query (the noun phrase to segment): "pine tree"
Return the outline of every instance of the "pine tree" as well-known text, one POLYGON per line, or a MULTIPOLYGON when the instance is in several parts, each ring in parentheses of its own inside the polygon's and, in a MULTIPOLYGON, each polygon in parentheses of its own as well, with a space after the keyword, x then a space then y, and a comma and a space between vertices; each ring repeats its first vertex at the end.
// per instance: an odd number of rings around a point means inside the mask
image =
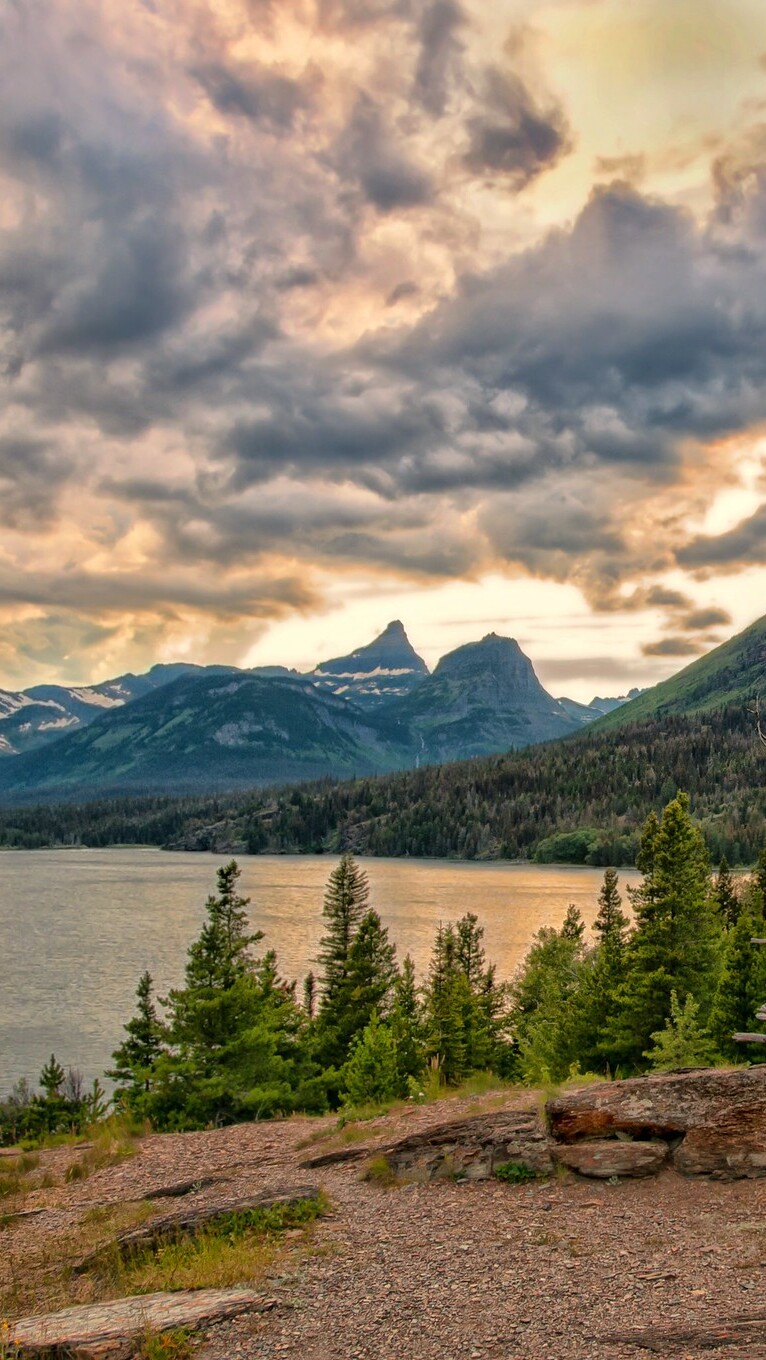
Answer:
POLYGON ((352 1041, 368 1025, 373 1011, 385 1019, 389 1013, 392 992, 397 973, 394 948, 389 942, 387 930, 383 927, 378 913, 371 909, 362 916, 348 950, 344 977, 329 995, 324 993, 319 1015, 319 1028, 323 1060, 327 1066, 340 1067, 347 1059, 352 1041))
POLYGON ((124 1027, 126 1037, 112 1055, 115 1066, 105 1074, 116 1083, 115 1099, 136 1111, 141 1107, 143 1096, 150 1091, 157 1063, 164 1050, 165 1028, 158 1016, 153 995, 153 983, 150 973, 146 970, 139 979, 136 994, 137 1002, 135 1015, 124 1027))
POLYGON ((464 1021, 465 1007, 471 996, 469 984, 458 962, 458 942, 454 927, 450 923, 446 926, 439 925, 433 948, 425 999, 426 1057, 437 1060, 443 1080, 450 1084, 459 1082, 467 1073, 464 1021))
POLYGON ((764 918, 761 909, 760 891, 754 883, 746 891, 739 917, 726 936, 720 977, 710 1018, 709 1029, 722 1056, 735 1061, 748 1057, 753 1061, 761 1061, 760 1045, 749 1049, 733 1040, 733 1033, 754 1031, 756 1011, 766 1002, 766 949, 751 943, 752 938, 764 935, 764 918))
POLYGON ((665 807, 661 822, 652 814, 645 825, 637 863, 644 875, 643 883, 631 893, 637 923, 626 951, 625 978, 618 997, 618 1010, 608 1042, 615 1061, 640 1067, 653 1034, 662 1029, 670 1014, 671 991, 685 999, 690 994, 699 1004, 703 1023, 708 1017, 716 982, 717 956, 720 932, 711 903, 708 855, 702 835, 690 818, 688 797, 681 793, 665 807))
POLYGON ((409 953, 403 961, 401 970, 394 983, 394 993, 390 1019, 390 1029, 395 1044, 399 1094, 403 1095, 407 1093, 410 1080, 416 1080, 422 1073, 425 1063, 425 1036, 423 1018, 416 985, 414 963, 409 953))
POLYGON ((594 929, 605 966, 615 977, 619 975, 623 966, 629 921, 622 909, 622 900, 619 890, 619 878, 615 869, 607 867, 598 900, 599 911, 594 922, 594 929))
POLYGON ((396 1045, 390 1029, 380 1021, 374 1010, 367 1025, 353 1040, 349 1057, 342 1070, 344 1096, 347 1104, 353 1106, 362 1106, 368 1104, 382 1104, 393 1099, 397 1092, 398 1076, 396 1045))
POLYGON ((761 910, 766 911, 766 847, 760 853, 756 864, 753 879, 754 884, 760 894, 761 910))
POLYGON ((40 1087, 44 1091, 46 1099, 51 1101, 61 1096, 66 1074, 63 1067, 52 1053, 49 1059, 41 1070, 39 1081, 40 1087))
POLYGON ((205 924, 188 951, 184 987, 172 990, 167 1000, 167 1051, 158 1059, 151 1092, 146 1097, 147 1112, 162 1127, 192 1127, 292 1109, 292 1094, 305 1074, 301 1043, 305 1019, 295 1001, 294 988, 279 977, 273 951, 259 959, 252 956, 251 948, 263 935, 248 929, 248 900, 237 895, 238 866, 233 861, 218 872, 218 895, 207 899, 205 924))
POLYGON ((351 855, 346 852, 331 874, 326 889, 322 914, 327 924, 327 929, 320 942, 319 955, 321 997, 319 1009, 320 1016, 333 1006, 337 992, 343 987, 347 979, 348 957, 356 932, 368 906, 369 886, 366 874, 358 866, 351 855))
POLYGON ((652 1046, 644 1055, 654 1071, 664 1071, 693 1066, 708 1066, 714 1059, 714 1047, 706 1031, 700 1024, 698 1016, 700 1006, 691 995, 687 995, 684 1004, 680 1004, 674 988, 670 998, 670 1012, 663 1028, 651 1034, 652 1046))
POLYGON ((722 921, 727 928, 736 924, 740 910, 740 901, 726 857, 722 856, 719 863, 719 867, 713 891, 713 897, 722 921))
POLYGON ((309 971, 304 980, 303 989, 303 1005, 309 1020, 313 1020, 315 1015, 317 990, 316 985, 316 978, 313 971, 309 971))
POLYGON ((570 908, 561 930, 543 928, 538 932, 512 988, 512 1007, 511 1016, 515 1037, 517 1074, 532 1084, 564 1078, 578 1055, 576 1049, 577 1034, 573 1025, 573 998, 576 994, 583 964, 583 932, 576 908, 570 908))
POLYGON ((579 974, 577 987, 571 998, 572 1024, 578 1063, 583 1071, 600 1072, 611 1066, 612 1056, 609 1044, 609 1034, 618 1010, 618 992, 623 981, 629 922, 623 911, 617 872, 612 868, 607 868, 599 897, 599 911, 594 923, 595 943, 585 960, 579 974))

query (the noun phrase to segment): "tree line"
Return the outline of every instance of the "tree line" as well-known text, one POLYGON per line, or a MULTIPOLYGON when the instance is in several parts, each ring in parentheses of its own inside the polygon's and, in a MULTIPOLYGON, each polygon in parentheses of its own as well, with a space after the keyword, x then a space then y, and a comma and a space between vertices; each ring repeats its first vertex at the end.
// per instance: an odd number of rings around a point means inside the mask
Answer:
POLYGON ((225 853, 345 852, 386 856, 531 859, 608 866, 635 863, 647 813, 666 804, 680 787, 687 790, 713 860, 725 855, 731 865, 753 864, 766 838, 766 803, 760 746, 753 738, 752 719, 742 704, 702 714, 651 719, 617 731, 585 731, 575 737, 518 752, 384 776, 183 799, 160 797, 110 799, 76 807, 56 806, 0 810, 0 846, 148 844, 225 853))
POLYGON ((370 904, 367 875, 348 852, 329 876, 323 907, 324 930, 315 967, 300 989, 281 978, 274 952, 256 953, 262 934, 249 928, 249 902, 238 894, 238 865, 232 861, 218 873, 218 892, 208 900, 205 924, 189 950, 184 985, 168 994, 159 1013, 148 973, 139 982, 137 1012, 129 1022, 110 1075, 117 1082, 117 1099, 161 1128, 185 1128, 300 1110, 317 1113, 337 1107, 421 1097, 426 1087, 457 1084, 478 1070, 533 1084, 560 1080, 575 1072, 624 1075, 648 1069, 746 1058, 731 1036, 751 1026, 756 1009, 766 998, 766 953, 750 942, 765 933, 766 853, 745 885, 738 885, 724 860, 714 875, 705 842, 682 793, 644 824, 637 858, 643 881, 630 891, 631 921, 625 911, 616 870, 606 869, 591 941, 579 911, 571 906, 561 928, 541 928, 515 978, 501 981, 485 954, 482 928, 475 913, 438 926, 426 976, 419 981, 409 955, 400 964, 379 915, 370 904))
MULTIPOLYGON (((275 951, 261 952, 262 932, 251 927, 250 901, 239 893, 240 870, 235 860, 220 868, 201 929, 188 950, 183 984, 158 1001, 149 972, 139 978, 135 1013, 127 1022, 110 1071, 116 1106, 162 1130, 195 1128, 299 1112, 311 1113, 423 1096, 479 1072, 537 1085, 580 1073, 617 1076, 658 1068, 724 1061, 761 1060, 761 1049, 742 1050, 731 1035, 751 1028, 757 1008, 766 1000, 766 953, 751 942, 766 933, 766 851, 746 881, 736 881, 724 859, 713 874, 708 849, 683 793, 645 821, 637 855, 643 881, 629 892, 632 917, 626 913, 615 868, 606 868, 591 940, 578 908, 570 907, 562 926, 539 929, 515 978, 501 980, 485 953, 482 927, 473 912, 437 927, 427 974, 419 980, 409 955, 399 963, 386 929, 370 901, 367 875, 349 852, 329 874, 322 910, 324 927, 315 967, 299 987, 281 976, 275 951)), ((88 1093, 69 1091, 66 1075, 53 1055, 42 1074, 42 1094, 18 1090, 0 1106, 0 1137, 5 1141, 68 1127, 79 1128, 104 1098, 100 1082, 88 1093)))

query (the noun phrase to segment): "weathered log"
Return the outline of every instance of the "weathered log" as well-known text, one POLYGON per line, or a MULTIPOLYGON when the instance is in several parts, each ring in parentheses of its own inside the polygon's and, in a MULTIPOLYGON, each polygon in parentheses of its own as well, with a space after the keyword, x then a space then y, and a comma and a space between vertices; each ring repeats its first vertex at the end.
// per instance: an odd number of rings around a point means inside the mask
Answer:
MULTIPOLYGON (((756 1033, 736 1033, 731 1036, 735 1042, 744 1043, 766 1043, 766 1034, 756 1033)), ((756 1018, 761 1019, 766 1017, 766 1013, 759 1013, 756 1018)))
POLYGON ((296 1187, 278 1188, 254 1194, 243 1193, 206 1201, 197 1205, 185 1205, 120 1234, 110 1243, 90 1253, 73 1267, 74 1273, 83 1274, 116 1252, 123 1258, 143 1249, 156 1249, 162 1242, 196 1234, 230 1215, 245 1213, 252 1210, 294 1205, 318 1199, 320 1192, 317 1186, 301 1185, 296 1187))
POLYGON ((248 1289, 184 1291, 137 1296, 102 1304, 69 1308, 57 1313, 24 1318, 12 1325, 11 1334, 21 1356, 75 1357, 79 1360, 125 1360, 134 1353, 137 1339, 147 1331, 167 1331, 180 1328, 193 1329, 249 1311, 265 1311, 275 1306, 275 1302, 248 1289))

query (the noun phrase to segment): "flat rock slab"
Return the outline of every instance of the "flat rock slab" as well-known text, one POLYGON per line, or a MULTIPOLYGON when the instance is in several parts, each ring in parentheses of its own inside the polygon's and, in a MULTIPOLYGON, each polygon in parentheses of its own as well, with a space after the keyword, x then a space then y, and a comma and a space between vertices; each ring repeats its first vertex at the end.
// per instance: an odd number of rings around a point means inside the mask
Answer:
POLYGON ((109 1244, 89 1254, 74 1267, 74 1273, 80 1274, 97 1265, 104 1255, 116 1251, 124 1257, 144 1248, 154 1248, 164 1241, 194 1234, 231 1214, 239 1214, 254 1210, 293 1205, 317 1199, 320 1193, 319 1187, 312 1185, 300 1185, 291 1187, 282 1187, 253 1194, 243 1193, 221 1197, 193 1205, 182 1205, 133 1229, 129 1229, 119 1235, 109 1244))
POLYGON ((407 1179, 425 1181, 454 1176, 471 1180, 483 1180, 493 1176, 498 1166, 514 1162, 540 1174, 548 1174, 553 1167, 545 1125, 537 1112, 515 1109, 454 1121, 410 1135, 378 1151, 389 1163, 393 1171, 407 1179))
POLYGON ((371 1155, 371 1149, 365 1145, 354 1145, 356 1146, 337 1149, 317 1154, 299 1163, 301 1169, 312 1169, 355 1161, 359 1160, 371 1155))
POLYGON ((79 1360, 123 1360, 133 1354, 136 1338, 148 1330, 160 1332, 183 1328, 194 1329, 202 1325, 232 1317, 249 1310, 264 1311, 274 1303, 253 1291, 237 1289, 184 1291, 136 1296, 101 1304, 68 1308, 60 1312, 21 1319, 13 1325, 11 1333, 17 1342, 22 1356, 45 1355, 75 1357, 79 1360))
POLYGON ((598 1337, 600 1343, 625 1344, 663 1356, 679 1353, 686 1356, 690 1349, 723 1351, 727 1354, 747 1356, 747 1360, 754 1360, 755 1356, 765 1354, 761 1347, 766 1347, 766 1313, 762 1311, 713 1322, 679 1326, 659 1325, 655 1327, 627 1330, 598 1337))
POLYGON ((658 1142, 624 1141, 617 1139, 584 1141, 574 1144, 556 1146, 553 1150, 554 1160, 583 1176, 599 1179, 609 1179, 613 1177, 641 1177, 656 1174, 668 1157, 669 1149, 666 1143, 658 1142))

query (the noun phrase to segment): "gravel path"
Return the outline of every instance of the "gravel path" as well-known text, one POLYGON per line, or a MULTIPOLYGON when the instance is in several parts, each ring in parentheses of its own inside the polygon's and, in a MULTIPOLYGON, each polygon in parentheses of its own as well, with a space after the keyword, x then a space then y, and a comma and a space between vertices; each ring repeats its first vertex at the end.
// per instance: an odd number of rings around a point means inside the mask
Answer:
MULTIPOLYGON (((360 1181, 360 1166, 352 1162, 309 1172, 331 1197, 335 1212, 315 1229, 311 1254, 290 1240, 265 1289, 278 1306, 257 1316, 247 1315, 213 1330, 201 1345, 203 1360, 277 1360, 592 1360, 647 1360, 648 1352, 625 1343, 609 1345, 604 1336, 638 1325, 712 1323, 761 1307, 766 1266, 766 1181, 685 1180, 668 1170, 658 1178, 611 1185, 568 1178, 530 1185, 443 1183, 387 1189, 360 1181)), ((6 1244, 18 1258, 51 1251, 90 1205, 145 1197, 162 1184, 187 1177, 217 1176, 234 1185, 267 1186, 306 1179, 300 1161, 331 1146, 326 1141, 304 1146, 318 1121, 293 1120, 196 1134, 146 1138, 137 1157, 81 1183, 36 1193, 35 1199, 59 1210, 16 1223, 0 1247, 0 1268, 6 1244)), ((466 1102, 449 1101, 365 1126, 366 1145, 479 1110, 466 1102)), ((766 1353, 751 1345, 744 1349, 669 1349, 680 1360, 711 1360, 721 1355, 749 1360, 766 1353)), ((216 1192, 214 1187, 199 1191, 200 1201, 216 1192)))

